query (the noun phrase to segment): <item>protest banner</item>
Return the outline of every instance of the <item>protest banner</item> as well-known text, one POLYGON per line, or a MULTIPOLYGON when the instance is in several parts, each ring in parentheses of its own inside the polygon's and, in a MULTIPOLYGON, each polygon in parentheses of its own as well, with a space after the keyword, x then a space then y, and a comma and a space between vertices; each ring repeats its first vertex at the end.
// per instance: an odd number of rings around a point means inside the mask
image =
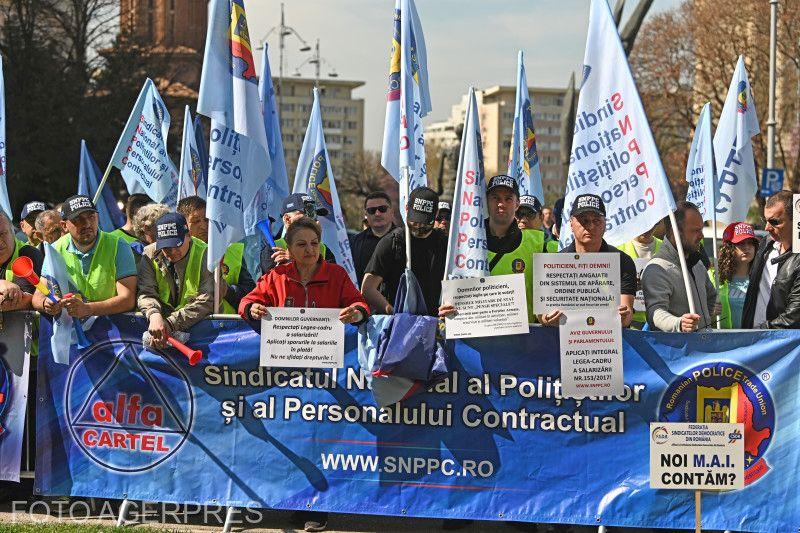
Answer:
POLYGON ((620 245, 649 230, 675 209, 675 203, 619 36, 618 29, 606 0, 592 0, 589 19, 589 29, 584 58, 583 77, 578 102, 560 235, 561 247, 566 247, 573 239, 569 221, 573 201, 577 195, 589 193, 599 195, 605 204, 607 215, 604 239, 612 245, 620 245))
POLYGON ((108 177, 111 167, 118 168, 126 184, 129 194, 142 193, 147 194, 155 201, 175 207, 177 201, 178 173, 168 154, 166 145, 171 120, 168 110, 152 80, 147 77, 111 157, 105 174, 94 197, 96 203, 108 177))
POLYGON ((545 204, 539 156, 537 148, 533 116, 533 106, 530 97, 525 70, 523 53, 520 49, 518 53, 517 84, 516 89, 514 123, 507 174, 516 179, 519 186, 519 194, 536 196, 543 206, 545 204))
POLYGON ((414 0, 396 0, 394 9, 392 45, 391 50, 384 132, 381 154, 381 165, 399 183, 401 215, 405 221, 405 207, 409 192, 418 187, 427 185, 426 160, 422 119, 432 110, 428 81, 427 58, 424 36, 414 0))
POLYGON ((714 137, 713 143, 717 175, 717 220, 725 224, 746 220, 750 206, 758 189, 758 178, 756 174, 752 142, 751 137, 761 133, 752 92, 743 56, 739 56, 714 137))
MULTIPOLYGON (((244 212, 271 171, 272 164, 269 154, 258 92, 258 83, 243 0, 212 0, 209 4, 209 18, 197 108, 197 112, 211 118, 208 179, 207 214, 209 221, 209 238, 207 256, 207 266, 210 271, 215 271, 230 244, 243 238, 246 234, 244 212)), ((220 301, 217 294, 214 302, 220 301)))
POLYGON ((323 123, 320 107, 318 89, 314 87, 312 107, 297 166, 292 192, 310 195, 318 208, 324 208, 328 213, 318 218, 322 231, 322 241, 333 253, 338 264, 345 268, 353 283, 357 283, 357 279, 350 244, 327 148, 324 136, 323 123))
POLYGON ((2 335, 0 335, 0 480, 19 482, 24 430, 28 397, 30 352, 32 343, 33 313, 27 312, 21 313, 3 313, 2 318, 2 335))
MULTIPOLYGON (((533 328, 527 335, 451 341, 451 373, 442 384, 384 409, 377 408, 359 363, 355 327, 346 326, 344 369, 291 369, 259 367, 259 335, 240 320, 206 320, 191 328, 189 344, 205 354, 194 368, 175 350, 146 350, 140 343, 147 321, 132 314, 100 318, 88 334, 95 346, 71 354, 69 368, 53 363, 48 342, 40 342, 35 493, 277 509, 295 509, 349 513, 677 529, 693 527, 693 497, 689 491, 663 491, 649 488, 649 422, 710 422, 719 417, 713 406, 723 395, 737 405, 736 422, 745 423, 745 488, 704 495, 704 526, 717 530, 786 532, 800 524, 800 498, 796 465, 800 462, 799 427, 791 422, 800 407, 797 367, 800 362, 800 332, 789 330, 684 335, 656 332, 622 331, 626 384, 622 396, 564 399, 559 379, 559 334, 554 328, 533 328)), ((49 335, 49 324, 43 320, 42 339, 49 335)))
POLYGON ((473 87, 469 88, 468 98, 452 203, 451 222, 449 226, 448 244, 444 276, 444 280, 465 277, 489 276, 488 246, 484 222, 488 217, 481 136, 477 105, 473 87))
POLYGON ((562 394, 569 398, 582 398, 588 396, 616 396, 624 394, 624 377, 623 373, 621 321, 617 309, 604 308, 588 310, 573 310, 568 313, 565 323, 559 326, 562 394))
POLYGON ((611 307, 617 309, 620 301, 620 256, 614 252, 574 254, 534 254, 534 313, 539 314, 548 313, 554 309, 565 310, 606 308, 611 307))
POLYGON ((339 368, 344 367, 344 324, 338 319, 340 309, 314 308, 270 307, 261 322, 260 365, 268 367, 339 368))
MULTIPOLYGON (((95 201, 95 206, 98 212, 98 221, 99 229, 106 232, 111 232, 120 227, 124 226, 126 219, 125 215, 118 206, 112 189, 104 188, 95 201)), ((100 170, 88 148, 86 142, 82 139, 77 193, 95 198, 101 179, 100 170)))
POLYGON ((513 274, 488 277, 447 280, 442 282, 442 303, 455 305, 457 312, 456 316, 445 318, 447 339, 485 337, 528 333, 527 300, 524 274, 513 274))
MULTIPOLYGON (((655 489, 684 489, 709 490, 742 489, 745 485, 744 467, 745 457, 744 423, 675 423, 653 422, 650 425, 650 486, 655 489)), ((718 402, 728 410, 735 410, 736 406, 728 403, 728 397, 718 402)))

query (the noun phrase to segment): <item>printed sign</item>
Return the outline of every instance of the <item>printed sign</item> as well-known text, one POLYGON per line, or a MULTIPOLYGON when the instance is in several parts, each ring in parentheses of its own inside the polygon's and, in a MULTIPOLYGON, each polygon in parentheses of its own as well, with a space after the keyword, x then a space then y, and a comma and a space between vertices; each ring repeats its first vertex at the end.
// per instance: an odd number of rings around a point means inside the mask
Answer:
POLYGON ((446 319, 446 338, 469 338, 521 334, 528 333, 527 300, 525 281, 523 273, 498 276, 450 280, 442 282, 442 302, 454 305, 458 311, 455 317, 446 319))
POLYGON ((783 189, 784 177, 784 169, 776 168, 764 168, 762 171, 762 180, 760 194, 764 199, 775 194, 783 189))
POLYGON ((743 423, 676 423, 654 422, 650 424, 650 487, 656 489, 699 489, 713 490, 744 489, 745 436, 743 423))
POLYGON ((589 396, 615 396, 624 393, 621 321, 617 309, 597 309, 591 310, 569 311, 566 322, 559 327, 562 393, 564 397, 577 398, 589 396))
POLYGON ((601 253, 569 254, 534 254, 534 310, 535 314, 545 314, 556 308, 560 310, 581 309, 618 308, 620 299, 620 256, 615 253, 601 253))
POLYGON ((261 336, 260 365, 269 367, 340 368, 344 363, 344 326, 338 318, 341 309, 294 308, 286 307, 276 308, 270 307, 261 322, 261 336))
POLYGON ((792 225, 793 229, 792 245, 792 249, 794 253, 800 252, 800 194, 794 194, 793 197, 792 225))

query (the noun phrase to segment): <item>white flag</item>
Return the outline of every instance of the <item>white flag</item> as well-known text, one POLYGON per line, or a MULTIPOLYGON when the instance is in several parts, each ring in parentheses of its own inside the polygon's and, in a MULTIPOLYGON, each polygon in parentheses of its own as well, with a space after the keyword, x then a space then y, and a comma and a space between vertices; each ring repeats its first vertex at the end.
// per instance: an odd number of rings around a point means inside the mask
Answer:
POLYGON ((484 221, 487 215, 486 206, 485 181, 480 128, 474 89, 470 87, 466 112, 452 206, 452 213, 445 270, 445 277, 449 279, 488 276, 489 270, 487 254, 488 250, 484 221))
POLYGON ((718 175, 717 190, 717 217, 718 221, 728 224, 745 220, 751 203, 758 188, 751 138, 760 132, 760 128, 743 56, 740 56, 738 60, 716 131, 713 142, 718 175))
POLYGON ((560 237, 562 246, 568 245, 573 239, 569 223, 572 202, 577 195, 590 193, 600 196, 605 204, 607 213, 605 239, 610 244, 619 245, 647 231, 676 207, 674 201, 615 23, 606 0, 592 0, 583 71, 583 81, 579 96, 560 237))
POLYGON ((695 204, 698 208, 704 221, 715 220, 714 212, 715 196, 714 186, 716 182, 714 163, 714 149, 712 140, 711 103, 706 103, 703 108, 695 132, 686 168, 686 180, 689 185, 687 192, 686 200, 695 204))

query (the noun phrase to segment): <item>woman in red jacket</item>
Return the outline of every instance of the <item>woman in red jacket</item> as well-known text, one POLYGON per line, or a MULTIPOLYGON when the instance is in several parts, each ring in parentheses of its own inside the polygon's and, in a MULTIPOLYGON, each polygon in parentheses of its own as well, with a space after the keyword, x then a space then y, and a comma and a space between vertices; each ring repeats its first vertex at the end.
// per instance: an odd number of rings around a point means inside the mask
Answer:
POLYGON ((320 258, 320 245, 321 233, 318 223, 310 218, 304 217, 290 224, 285 236, 292 261, 277 266, 268 273, 260 278, 254 289, 241 300, 238 310, 239 314, 253 326, 256 331, 260 331, 260 319, 265 314, 268 307, 297 307, 342 308, 339 318, 345 324, 358 324, 364 322, 369 314, 369 307, 363 296, 353 284, 344 268, 320 258))

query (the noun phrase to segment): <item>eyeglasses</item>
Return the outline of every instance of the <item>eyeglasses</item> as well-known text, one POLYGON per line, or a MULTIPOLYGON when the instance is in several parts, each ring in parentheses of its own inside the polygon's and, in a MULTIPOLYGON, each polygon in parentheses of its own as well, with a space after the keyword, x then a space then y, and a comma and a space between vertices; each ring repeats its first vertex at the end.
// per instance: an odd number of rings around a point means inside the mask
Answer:
POLYGON ((365 209, 366 212, 370 215, 374 215, 376 212, 385 213, 388 211, 389 207, 388 205, 379 205, 381 206, 370 207, 365 209))

